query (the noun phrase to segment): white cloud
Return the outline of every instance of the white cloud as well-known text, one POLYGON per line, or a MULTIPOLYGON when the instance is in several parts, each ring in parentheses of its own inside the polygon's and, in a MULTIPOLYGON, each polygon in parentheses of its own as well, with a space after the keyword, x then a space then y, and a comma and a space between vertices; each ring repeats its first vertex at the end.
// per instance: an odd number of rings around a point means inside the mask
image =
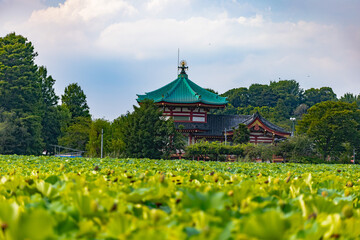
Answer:
POLYGON ((201 17, 194 17, 183 20, 178 20, 169 18, 165 19, 156 19, 150 18, 133 21, 126 21, 113 24, 104 29, 97 40, 97 47, 105 50, 119 56, 125 56, 143 59, 148 58, 164 56, 168 52, 178 48, 178 47, 201 53, 214 53, 220 51, 229 51, 238 49, 246 51, 258 51, 260 50, 297 51, 295 50, 317 52, 311 48, 323 49, 324 46, 333 47, 340 43, 327 39, 336 39, 337 32, 331 27, 303 21, 296 23, 287 22, 283 23, 276 23, 264 20, 261 15, 257 15, 249 18, 244 17, 232 18, 224 16, 222 18, 212 19, 201 17))
POLYGON ((334 49, 339 47, 342 43, 338 32, 334 27, 305 21, 293 22, 273 22, 259 14, 249 17, 240 16, 234 17, 228 16, 222 8, 216 17, 195 16, 181 19, 171 16, 157 18, 154 14, 155 10, 164 12, 178 5, 187 8, 190 4, 189 0, 180 1, 168 0, 150 0, 141 2, 121 0, 68 0, 57 7, 51 7, 34 11, 29 19, 22 24, 16 24, 11 27, 27 36, 47 51, 64 53, 101 54, 105 52, 107 56, 122 58, 143 59, 162 58, 179 47, 191 51, 209 55, 224 51, 240 50, 245 52, 258 51, 294 51, 309 52, 309 57, 315 54, 328 54, 327 49, 334 49))
POLYGON ((125 1, 119 0, 67 0, 65 3, 61 4, 57 7, 51 7, 41 10, 35 11, 29 20, 30 22, 39 23, 43 22, 43 21, 56 23, 59 24, 64 24, 73 23, 79 21, 88 22, 95 19, 112 17, 117 14, 122 15, 129 16, 136 13, 137 11, 133 6, 125 1))
MULTIPOLYGON (((132 69, 122 73, 137 77, 141 85, 146 71, 153 72, 158 70, 142 68, 143 74, 137 73, 143 65, 150 66, 149 61, 161 63, 163 68, 170 69, 169 59, 176 58, 177 48, 181 49, 181 57, 189 60, 191 75, 191 79, 205 87, 210 87, 222 92, 234 87, 248 86, 256 82, 267 83, 271 80, 286 79, 296 79, 304 88, 330 86, 342 93, 360 86, 358 82, 360 58, 360 31, 357 25, 345 26, 302 19, 291 21, 281 21, 270 18, 273 11, 261 12, 248 3, 240 7, 238 2, 223 2, 217 5, 206 1, 174 0, 67 0, 56 7, 45 7, 42 0, 0 0, 0 33, 4 34, 14 31, 27 37, 33 42, 41 63, 56 69, 60 58, 64 63, 77 58, 85 62, 89 60, 100 62, 105 59, 132 63, 132 69), (251 14, 235 14, 239 6, 244 12, 247 8, 251 14), (233 3, 235 9, 229 9, 233 3)), ((67 70, 67 77, 78 68, 74 65, 67 70)), ((76 72, 75 76, 87 76, 83 69, 82 73, 76 72)), ((164 83, 173 77, 162 75, 164 83)))

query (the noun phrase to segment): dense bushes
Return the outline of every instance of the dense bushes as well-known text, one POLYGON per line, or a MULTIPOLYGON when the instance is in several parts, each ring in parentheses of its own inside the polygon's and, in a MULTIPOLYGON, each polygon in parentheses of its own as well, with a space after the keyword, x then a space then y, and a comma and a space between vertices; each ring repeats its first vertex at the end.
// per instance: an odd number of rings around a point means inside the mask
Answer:
POLYGON ((234 155, 238 157, 243 157, 244 149, 241 145, 233 145, 233 146, 222 144, 224 143, 214 142, 200 141, 200 142, 187 146, 185 151, 186 153, 186 157, 194 159, 197 158, 213 160, 225 160, 225 156, 228 155, 234 155))
POLYGON ((284 162, 305 163, 350 163, 353 156, 352 148, 349 146, 344 146, 344 148, 349 148, 347 152, 339 153, 337 158, 333 157, 332 158, 322 159, 321 154, 317 151, 313 142, 310 138, 305 135, 299 135, 288 139, 275 145, 267 144, 257 144, 257 145, 250 143, 238 145, 226 145, 223 143, 202 141, 186 147, 186 158, 191 159, 196 159, 218 161, 224 161, 229 159, 248 162, 253 161, 257 161, 270 162, 274 159, 283 159, 284 162))
POLYGON ((190 159, 203 159, 217 161, 223 161, 227 159, 232 159, 246 161, 251 161, 255 160, 260 159, 264 161, 272 161, 273 151, 274 145, 256 145, 249 143, 245 144, 231 145, 226 145, 223 143, 217 142, 213 142, 201 141, 194 144, 187 146, 185 151, 186 153, 186 157, 190 159))

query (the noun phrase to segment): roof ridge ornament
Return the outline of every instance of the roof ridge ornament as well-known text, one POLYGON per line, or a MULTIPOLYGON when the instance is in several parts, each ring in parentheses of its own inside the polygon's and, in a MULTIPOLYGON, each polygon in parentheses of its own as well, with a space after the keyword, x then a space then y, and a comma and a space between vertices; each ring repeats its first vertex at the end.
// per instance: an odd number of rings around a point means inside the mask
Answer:
POLYGON ((185 60, 181 60, 180 62, 180 66, 178 66, 178 69, 181 69, 180 75, 183 74, 187 75, 186 74, 186 71, 184 71, 188 69, 187 62, 185 60))

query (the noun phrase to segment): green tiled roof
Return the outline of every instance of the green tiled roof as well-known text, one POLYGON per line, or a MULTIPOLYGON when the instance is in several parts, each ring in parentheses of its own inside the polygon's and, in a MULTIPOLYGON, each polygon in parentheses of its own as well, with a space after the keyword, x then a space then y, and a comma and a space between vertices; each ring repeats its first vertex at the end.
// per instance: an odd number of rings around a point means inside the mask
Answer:
POLYGON ((223 105, 227 103, 226 97, 221 97, 218 95, 202 88, 190 80, 188 78, 187 74, 180 73, 177 79, 166 85, 154 91, 146 93, 145 95, 137 95, 138 97, 137 101, 141 102, 146 99, 152 99, 155 103, 159 102, 176 103, 202 103, 212 105, 223 105))

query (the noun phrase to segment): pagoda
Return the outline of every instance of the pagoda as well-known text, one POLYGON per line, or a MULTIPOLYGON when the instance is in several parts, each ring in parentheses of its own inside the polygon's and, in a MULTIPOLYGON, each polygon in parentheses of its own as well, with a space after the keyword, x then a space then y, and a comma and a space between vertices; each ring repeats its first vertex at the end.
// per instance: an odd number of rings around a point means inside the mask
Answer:
POLYGON ((190 123, 194 122, 205 123, 207 122, 207 114, 210 109, 219 108, 223 108, 226 106, 227 102, 226 98, 211 92, 199 86, 190 80, 185 70, 188 69, 185 61, 181 61, 179 68, 181 71, 177 79, 166 85, 156 90, 149 92, 144 95, 137 95, 138 97, 137 101, 140 103, 145 99, 149 99, 153 100, 155 104, 163 108, 164 117, 168 118, 172 117, 175 122, 185 122, 190 123))
POLYGON ((219 115, 209 114, 210 109, 225 108, 228 103, 226 99, 199 86, 190 80, 186 72, 188 68, 185 61, 181 61, 179 68, 181 71, 177 79, 158 89, 138 96, 137 102, 140 103, 147 99, 151 100, 162 109, 165 119, 173 118, 177 128, 188 140, 188 144, 192 144, 199 140, 204 139, 208 141, 218 141, 222 142, 226 140, 232 142, 233 130, 237 128, 239 124, 245 124, 250 131, 250 142, 256 144, 260 143, 269 144, 282 140, 290 136, 290 133, 263 118, 258 112, 252 115, 219 115))

